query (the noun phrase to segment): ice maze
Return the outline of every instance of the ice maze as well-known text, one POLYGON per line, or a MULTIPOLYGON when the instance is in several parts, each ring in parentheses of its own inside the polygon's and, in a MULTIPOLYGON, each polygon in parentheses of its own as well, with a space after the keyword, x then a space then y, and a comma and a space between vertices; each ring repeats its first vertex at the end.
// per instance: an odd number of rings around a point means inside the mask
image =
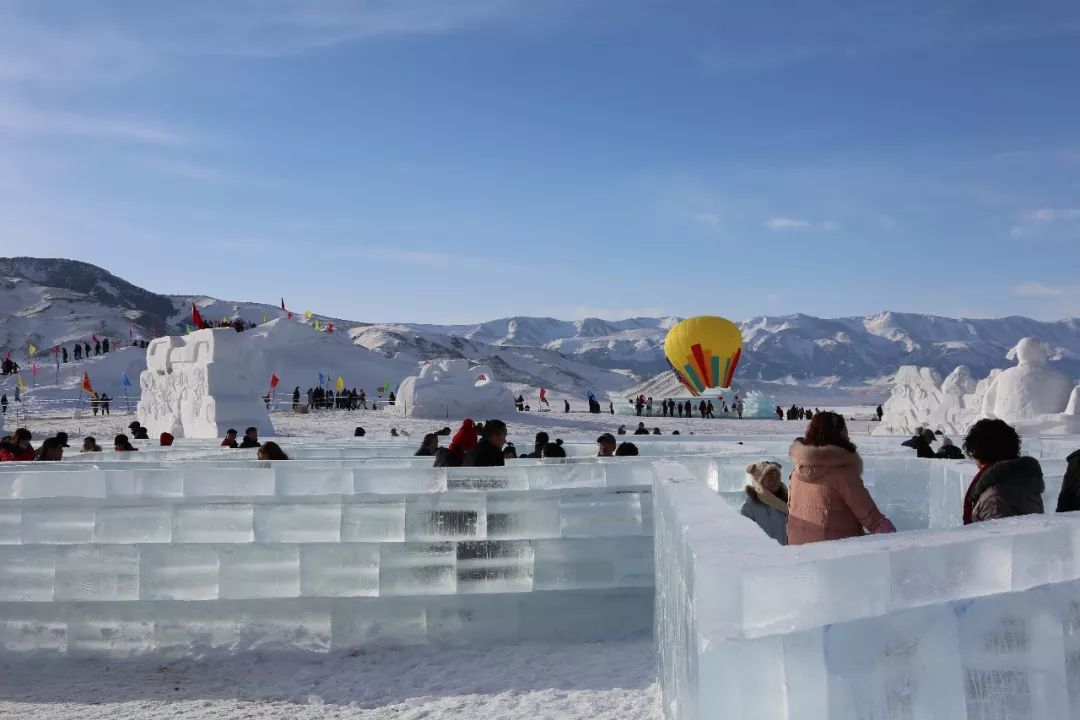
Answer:
MULTIPOLYGON (((0 648, 5 652, 117 657, 144 654, 170 656, 271 649, 323 652, 442 643, 607 640, 654 636, 658 648, 663 711, 670 720, 714 718, 1080 718, 1080 524, 1074 516, 1053 514, 961 527, 960 506, 973 469, 967 461, 916 461, 896 438, 859 438, 868 488, 901 533, 792 548, 779 547, 740 514, 747 463, 774 458, 790 471, 786 439, 716 438, 683 440, 639 438, 639 458, 596 459, 594 443, 566 443, 566 462, 518 460, 503 468, 430 468, 430 458, 412 458, 412 443, 281 440, 292 461, 260 463, 249 450, 224 452, 205 441, 181 440, 172 448, 75 456, 60 463, 0 463, 0 648)), ((1067 438, 1027 439, 1025 450, 1041 459, 1047 483, 1045 505, 1052 510, 1072 441, 1067 438)))

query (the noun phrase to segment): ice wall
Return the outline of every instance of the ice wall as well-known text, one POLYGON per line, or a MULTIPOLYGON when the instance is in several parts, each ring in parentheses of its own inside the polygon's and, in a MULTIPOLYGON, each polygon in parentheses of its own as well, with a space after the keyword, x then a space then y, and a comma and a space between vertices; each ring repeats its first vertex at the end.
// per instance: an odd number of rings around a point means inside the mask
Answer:
POLYGON ((896 534, 790 548, 779 547, 677 464, 659 465, 656 492, 657 641, 661 660, 660 680, 665 717, 675 720, 727 717, 770 719, 943 718, 1075 718, 1080 710, 1080 607, 1075 598, 1080 586, 1080 558, 1075 553, 1080 524, 1070 516, 1039 516, 983 523, 960 530, 896 534))
POLYGON ((643 463, 574 465, 534 464, 503 468, 346 467, 342 462, 234 463, 51 464, 49 470, 0 469, 0 649, 9 652, 49 652, 112 656, 148 653, 176 655, 273 647, 320 651, 357 647, 389 647, 420 643, 560 639, 577 641, 649 636, 653 622, 652 467, 643 463))
POLYGON ((205 329, 182 336, 163 337, 151 341, 147 351, 147 370, 140 376, 141 398, 137 406, 138 419, 154 438, 162 432, 169 432, 176 437, 211 438, 221 437, 229 427, 242 431, 250 425, 258 428, 260 436, 272 436, 274 431, 261 396, 269 390, 264 385, 268 379, 251 375, 250 349, 243 334, 230 329, 205 329))
POLYGON ((436 418, 462 418, 469 417, 482 420, 491 417, 503 417, 514 410, 514 394, 506 385, 496 379, 491 368, 485 365, 480 365, 470 368, 467 359, 443 359, 426 364, 417 375, 406 378, 398 389, 396 410, 408 416, 436 418))

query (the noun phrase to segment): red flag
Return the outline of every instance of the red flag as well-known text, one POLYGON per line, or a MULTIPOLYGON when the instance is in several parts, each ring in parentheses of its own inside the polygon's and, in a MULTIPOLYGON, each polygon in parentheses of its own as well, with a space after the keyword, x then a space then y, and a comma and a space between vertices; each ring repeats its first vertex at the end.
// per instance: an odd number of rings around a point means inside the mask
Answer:
POLYGON ((281 308, 282 310, 286 310, 285 302, 284 301, 283 296, 281 299, 281 308))
POLYGON ((539 397, 541 402, 547 402, 546 391, 545 387, 541 387, 540 390, 539 397))
POLYGON ((288 311, 288 319, 292 319, 293 317, 293 313, 290 311, 288 311))
POLYGON ((95 344, 98 340, 96 334, 92 334, 92 342, 95 342, 95 344))
POLYGON ((88 373, 84 372, 84 376, 81 388, 92 395, 94 392, 88 373))
POLYGON ((270 387, 275 388, 279 385, 280 380, 276 374, 272 374, 270 381, 270 387))
POLYGON ((207 325, 206 324, 194 303, 192 303, 192 316, 191 314, 192 323, 196 329, 206 329, 207 325))
POLYGON ((334 328, 333 323, 329 323, 327 327, 327 331, 328 333, 332 333, 334 328))

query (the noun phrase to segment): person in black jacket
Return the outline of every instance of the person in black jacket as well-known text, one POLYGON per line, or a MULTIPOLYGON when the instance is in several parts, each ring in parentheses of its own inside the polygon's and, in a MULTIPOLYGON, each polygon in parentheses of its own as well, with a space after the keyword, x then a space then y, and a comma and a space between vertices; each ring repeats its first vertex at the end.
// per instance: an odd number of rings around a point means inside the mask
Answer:
POLYGON ((541 431, 535 435, 534 450, 532 453, 525 454, 521 456, 522 458, 539 459, 543 458, 543 448, 550 442, 550 438, 547 432, 541 431))
POLYGON ((475 448, 469 453, 464 464, 468 466, 481 467, 496 467, 505 465, 505 459, 503 453, 503 447, 506 441, 507 433, 506 424, 500 420, 489 420, 484 425, 481 437, 475 448))
POLYGON ((261 444, 258 440, 258 431, 256 427, 247 427, 244 437, 238 448, 257 448, 261 446, 261 444))
POLYGON ((930 444, 935 438, 933 431, 928 429, 917 428, 916 434, 910 439, 901 444, 903 446, 910 447, 916 450, 917 457, 933 459, 936 455, 930 444))
POLYGON ((649 431, 645 426, 643 422, 639 422, 638 426, 633 435, 649 435, 649 431))
POLYGON ((1080 449, 1068 456, 1067 460, 1068 464, 1059 496, 1056 509, 1057 512, 1071 512, 1080 510, 1080 449))
POLYGON ((941 459, 961 460, 965 457, 961 449, 954 444, 948 437, 944 437, 942 441, 942 445, 935 456, 936 458, 941 459))

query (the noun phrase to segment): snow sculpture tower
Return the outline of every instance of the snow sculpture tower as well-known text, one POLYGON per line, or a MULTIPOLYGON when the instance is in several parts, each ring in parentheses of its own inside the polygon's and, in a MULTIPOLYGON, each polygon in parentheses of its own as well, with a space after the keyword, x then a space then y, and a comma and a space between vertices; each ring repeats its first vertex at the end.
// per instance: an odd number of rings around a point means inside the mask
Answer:
POLYGON ((142 395, 137 407, 138 419, 153 437, 168 431, 176 437, 211 438, 221 437, 230 426, 242 432, 246 427, 255 426, 261 436, 273 435, 274 431, 256 383, 249 370, 251 364, 245 356, 245 337, 231 329, 204 329, 182 336, 170 336, 152 340, 147 351, 147 369, 140 377, 142 395))
POLYGON ((1011 424, 1063 413, 1076 383, 1064 374, 1048 367, 1048 350, 1044 343, 1030 337, 1022 339, 1007 355, 1009 359, 1018 361, 1018 365, 1001 372, 993 381, 988 389, 983 402, 982 412, 984 416, 1001 419, 1011 424))

